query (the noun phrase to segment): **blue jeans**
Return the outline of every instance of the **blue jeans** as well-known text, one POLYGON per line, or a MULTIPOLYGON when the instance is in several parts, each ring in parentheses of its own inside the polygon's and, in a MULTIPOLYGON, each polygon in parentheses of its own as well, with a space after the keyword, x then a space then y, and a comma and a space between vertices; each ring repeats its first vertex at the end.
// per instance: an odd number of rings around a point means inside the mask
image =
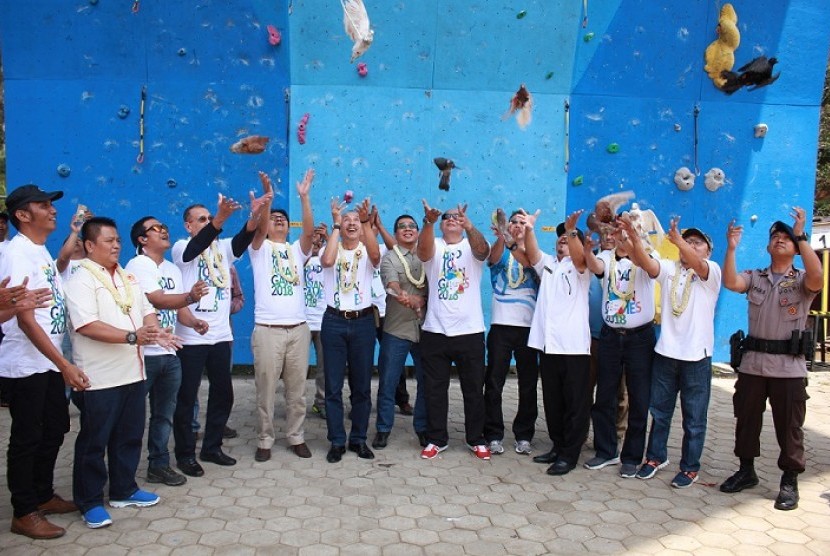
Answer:
POLYGON ((647 451, 647 460, 667 461, 667 443, 678 392, 681 400, 683 435, 680 467, 681 471, 699 471, 707 426, 707 414, 711 390, 711 357, 692 362, 673 359, 655 353, 652 376, 650 412, 652 416, 652 422, 647 451))
POLYGON ((100 390, 72 391, 73 400, 81 408, 80 428, 75 445, 73 476, 73 499, 82 513, 103 504, 103 489, 109 480, 109 496, 111 500, 122 500, 128 498, 139 489, 134 478, 141 454, 145 417, 145 391, 144 380, 129 384, 100 390))
POLYGON ((350 444, 361 444, 366 442, 371 405, 371 382, 376 334, 374 318, 371 314, 354 319, 346 319, 338 315, 325 313, 322 321, 321 334, 324 356, 327 438, 333 446, 345 446, 347 440, 344 423, 344 414, 342 392, 346 376, 346 368, 348 362, 348 379, 350 391, 351 413, 351 429, 348 440, 350 444))
POLYGON ((600 333, 599 344, 597 380, 595 401, 591 411, 595 441, 596 455, 604 459, 610 459, 618 455, 616 417, 619 386, 624 369, 629 401, 628 423, 622 450, 619 454, 623 464, 641 465, 645 451, 647 424, 651 387, 651 373, 656 339, 653 325, 632 332, 628 330, 622 333, 604 325, 600 333))
POLYGON ((417 385, 417 391, 413 417, 413 425, 416 433, 425 433, 427 429, 426 414, 426 408, 422 383, 423 375, 420 348, 418 343, 400 338, 388 333, 384 333, 381 342, 378 363, 379 378, 376 427, 378 432, 390 432, 394 424, 394 410, 396 403, 396 392, 404 367, 408 353, 412 355, 417 385))
POLYGON ((168 447, 168 443, 173 424, 173 417, 182 376, 181 365, 177 356, 172 354, 167 355, 145 356, 146 390, 149 396, 150 415, 147 440, 149 468, 168 467, 170 462, 168 447))

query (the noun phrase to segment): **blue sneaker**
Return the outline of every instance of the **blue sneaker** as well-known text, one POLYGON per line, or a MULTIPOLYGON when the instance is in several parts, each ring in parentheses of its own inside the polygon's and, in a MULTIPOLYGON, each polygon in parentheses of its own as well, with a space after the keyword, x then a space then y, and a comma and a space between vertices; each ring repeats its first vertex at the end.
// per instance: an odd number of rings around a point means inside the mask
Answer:
POLYGON ((153 506, 159 502, 160 498, 158 495, 139 489, 130 496, 129 498, 121 500, 110 500, 109 503, 111 507, 118 508, 122 508, 130 506, 143 507, 153 506))
POLYGON ((112 524, 112 520, 110 516, 103 506, 96 506, 91 509, 83 513, 83 519, 88 527, 94 529, 106 527, 112 524))

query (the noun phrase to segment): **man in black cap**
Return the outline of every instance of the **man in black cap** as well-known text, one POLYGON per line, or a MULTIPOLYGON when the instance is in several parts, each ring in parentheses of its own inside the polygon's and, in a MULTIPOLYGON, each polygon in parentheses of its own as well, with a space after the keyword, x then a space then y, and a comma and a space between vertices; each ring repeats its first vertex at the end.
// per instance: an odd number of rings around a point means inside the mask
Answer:
POLYGON ((760 455, 760 435, 767 398, 769 399, 780 452, 777 465, 783 472, 779 493, 774 505, 779 511, 796 509, 799 500, 797 475, 805 470, 805 460, 802 429, 806 413, 806 368, 805 353, 813 348, 812 340, 804 330, 811 302, 824 283, 820 259, 810 247, 805 231, 805 210, 795 206, 791 215, 794 219, 794 227, 777 220, 770 229, 767 250, 772 260, 768 268, 736 272, 735 252, 744 229, 730 222, 727 233, 727 248, 723 268, 723 285, 734 292, 746 293, 749 304, 749 334, 742 342, 743 355, 733 398, 736 427, 735 455, 740 458, 740 469, 720 486, 722 492, 732 493, 756 486, 759 481, 754 469, 754 459, 760 455), (793 263, 796 254, 801 255, 805 270, 794 268, 793 263))
POLYGON ((10 284, 21 284, 27 277, 29 288, 49 288, 53 295, 49 306, 19 312, 16 317, 3 324, 6 335, 0 349, 0 378, 9 397, 12 422, 7 461, 7 478, 14 514, 10 531, 36 539, 55 538, 66 534, 64 529, 47 521, 43 515, 50 513, 68 513, 78 510, 74 504, 61 498, 53 489, 54 467, 65 434, 70 429, 64 382, 78 391, 89 387, 89 380, 82 370, 65 359, 60 349, 66 326, 66 311, 62 285, 55 263, 44 244, 56 226, 56 210, 52 203, 63 196, 63 192, 45 192, 35 185, 26 185, 13 190, 5 200, 10 220, 19 232, 9 243, 0 262, 0 276, 10 277, 10 284))

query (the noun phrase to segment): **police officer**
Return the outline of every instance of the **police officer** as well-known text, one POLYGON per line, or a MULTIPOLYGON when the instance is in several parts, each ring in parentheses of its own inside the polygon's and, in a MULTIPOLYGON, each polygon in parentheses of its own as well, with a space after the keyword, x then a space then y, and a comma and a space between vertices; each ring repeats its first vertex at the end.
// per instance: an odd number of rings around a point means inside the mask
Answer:
POLYGON ((767 397, 770 402, 780 453, 777 466, 783 471, 779 493, 774 505, 779 511, 796 509, 799 500, 797 477, 805 468, 803 433, 807 398, 805 353, 812 349, 812 340, 804 331, 810 305, 823 283, 821 263, 815 252, 811 249, 805 231, 805 210, 795 206, 791 215, 794 219, 793 227, 777 220, 770 228, 767 248, 771 261, 768 268, 736 272, 735 251, 741 239, 743 228, 730 222, 727 233, 727 248, 723 268, 723 283, 726 288, 739 293, 746 293, 749 304, 749 334, 743 341, 743 355, 733 398, 734 411, 737 419, 735 453, 740 460, 740 469, 720 486, 720 490, 729 493, 738 492, 759 484, 753 461, 760 453, 760 436, 767 397), (805 270, 794 268, 793 263, 796 254, 801 255, 805 270))

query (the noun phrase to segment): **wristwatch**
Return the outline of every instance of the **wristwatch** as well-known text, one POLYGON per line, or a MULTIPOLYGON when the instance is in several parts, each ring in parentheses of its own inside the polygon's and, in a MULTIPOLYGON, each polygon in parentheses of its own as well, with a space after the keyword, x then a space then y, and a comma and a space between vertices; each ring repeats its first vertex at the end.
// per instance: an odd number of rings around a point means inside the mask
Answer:
POLYGON ((804 232, 800 235, 795 237, 797 242, 804 241, 808 241, 808 234, 805 232, 804 232))
POLYGON ((510 251, 514 251, 518 247, 517 243, 514 242, 514 243, 506 247, 510 251))
POLYGON ((126 334, 126 342, 130 345, 136 345, 138 340, 137 334, 135 332, 131 331, 126 334))
POLYGON ((577 230, 574 229, 567 233, 571 237, 578 237, 578 233, 577 230))
POLYGON ((341 229, 341 225, 339 224, 333 224, 332 226, 332 230, 339 230, 341 229))

